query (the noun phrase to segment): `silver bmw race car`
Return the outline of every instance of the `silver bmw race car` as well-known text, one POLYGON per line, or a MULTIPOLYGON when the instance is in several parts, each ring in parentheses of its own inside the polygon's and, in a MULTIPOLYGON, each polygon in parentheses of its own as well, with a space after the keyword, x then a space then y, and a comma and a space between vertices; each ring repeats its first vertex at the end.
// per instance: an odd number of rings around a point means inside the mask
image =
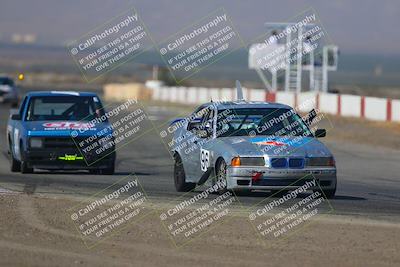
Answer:
POLYGON ((326 146, 316 138, 326 136, 326 129, 317 129, 312 132, 310 125, 315 116, 315 110, 303 118, 289 106, 281 104, 264 102, 249 102, 242 99, 240 83, 238 89, 238 101, 222 102, 212 102, 201 105, 187 118, 175 120, 170 126, 175 131, 172 141, 172 152, 175 160, 174 171, 174 183, 177 191, 189 191, 206 182, 212 184, 223 182, 225 186, 221 191, 232 190, 267 190, 284 192, 296 189, 303 185, 308 179, 315 179, 319 185, 310 189, 316 191, 323 191, 326 197, 331 198, 335 195, 337 182, 335 161, 333 156, 326 146))

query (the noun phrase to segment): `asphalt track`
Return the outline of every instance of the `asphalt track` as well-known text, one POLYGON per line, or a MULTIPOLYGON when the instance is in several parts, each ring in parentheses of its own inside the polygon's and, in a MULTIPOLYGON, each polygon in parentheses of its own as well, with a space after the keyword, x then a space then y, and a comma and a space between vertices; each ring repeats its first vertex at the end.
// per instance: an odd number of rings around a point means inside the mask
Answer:
MULTIPOLYGON (((116 174, 111 176, 103 175, 91 175, 85 172, 51 172, 36 170, 34 174, 10 173, 6 145, 6 125, 9 112, 9 105, 0 105, 0 129, 1 143, 0 168, 0 188, 22 192, 27 194, 62 195, 74 197, 87 197, 103 189, 119 180, 125 176, 135 172, 147 194, 154 203, 164 203, 182 196, 182 194, 175 191, 173 183, 173 161, 167 149, 160 139, 158 130, 152 131, 118 150, 116 174)), ((344 215, 350 215, 400 222, 400 176, 399 171, 400 151, 372 146, 353 144, 349 142, 335 141, 331 139, 326 144, 335 155, 338 169, 338 188, 336 197, 330 201, 333 208, 333 214, 344 215)), ((155 126, 164 124, 182 110, 161 105, 150 104, 145 108, 155 126)), ((267 192, 260 192, 250 195, 239 196, 240 202, 245 208, 253 205, 271 195, 267 192)), ((191 193, 184 197, 189 197, 195 193, 191 193)))

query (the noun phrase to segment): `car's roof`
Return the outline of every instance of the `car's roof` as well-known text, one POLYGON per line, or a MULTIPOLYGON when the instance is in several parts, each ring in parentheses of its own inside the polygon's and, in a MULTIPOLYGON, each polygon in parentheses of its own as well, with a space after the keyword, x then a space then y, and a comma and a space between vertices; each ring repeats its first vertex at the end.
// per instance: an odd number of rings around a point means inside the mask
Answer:
POLYGON ((27 96, 96 96, 98 95, 92 92, 85 92, 67 91, 33 91, 35 92, 31 92, 27 93, 27 96))
POLYGON ((239 101, 234 101, 216 102, 212 102, 206 103, 202 105, 203 107, 211 105, 215 105, 219 109, 231 109, 252 108, 276 108, 293 109, 289 106, 284 104, 268 102, 258 101, 253 101, 237 100, 239 101))

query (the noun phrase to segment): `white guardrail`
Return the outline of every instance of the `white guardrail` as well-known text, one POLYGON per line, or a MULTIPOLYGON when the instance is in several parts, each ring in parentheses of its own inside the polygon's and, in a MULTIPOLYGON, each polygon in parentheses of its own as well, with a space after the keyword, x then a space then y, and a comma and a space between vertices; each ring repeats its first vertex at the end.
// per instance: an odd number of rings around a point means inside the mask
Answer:
MULTIPOLYGON (((263 89, 255 89, 243 88, 245 99, 249 101, 264 101, 281 103, 294 107, 298 107, 300 111, 307 112, 313 108, 317 108, 322 112, 347 117, 355 117, 378 121, 385 121, 400 122, 400 100, 394 99, 370 97, 342 94, 320 93, 306 92, 297 94, 293 92, 284 92, 268 93, 263 89)), ((167 87, 153 81, 148 81, 145 86, 153 90, 152 97, 154 100, 161 101, 185 104, 202 104, 211 100, 216 101, 220 100, 227 101, 236 100, 236 89, 232 88, 215 88, 193 87, 167 87)))

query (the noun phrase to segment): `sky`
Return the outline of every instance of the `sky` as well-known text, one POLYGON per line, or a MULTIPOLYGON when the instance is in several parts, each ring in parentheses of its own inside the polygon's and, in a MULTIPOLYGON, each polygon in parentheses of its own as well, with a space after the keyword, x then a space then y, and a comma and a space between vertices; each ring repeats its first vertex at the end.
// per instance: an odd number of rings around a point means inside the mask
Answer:
POLYGON ((49 45, 65 45, 69 42, 78 38, 130 8, 135 7, 156 42, 163 40, 217 9, 223 7, 231 18, 242 38, 247 42, 265 32, 264 22, 285 22, 307 9, 313 8, 321 20, 333 43, 337 44, 343 53, 362 53, 392 55, 400 55, 399 47, 400 41, 400 0, 281 0, 277 1, 263 0, 174 0, 67 0, 1 0, 0 9, 0 41, 7 41, 13 33, 28 34, 37 34, 37 43, 49 45))

